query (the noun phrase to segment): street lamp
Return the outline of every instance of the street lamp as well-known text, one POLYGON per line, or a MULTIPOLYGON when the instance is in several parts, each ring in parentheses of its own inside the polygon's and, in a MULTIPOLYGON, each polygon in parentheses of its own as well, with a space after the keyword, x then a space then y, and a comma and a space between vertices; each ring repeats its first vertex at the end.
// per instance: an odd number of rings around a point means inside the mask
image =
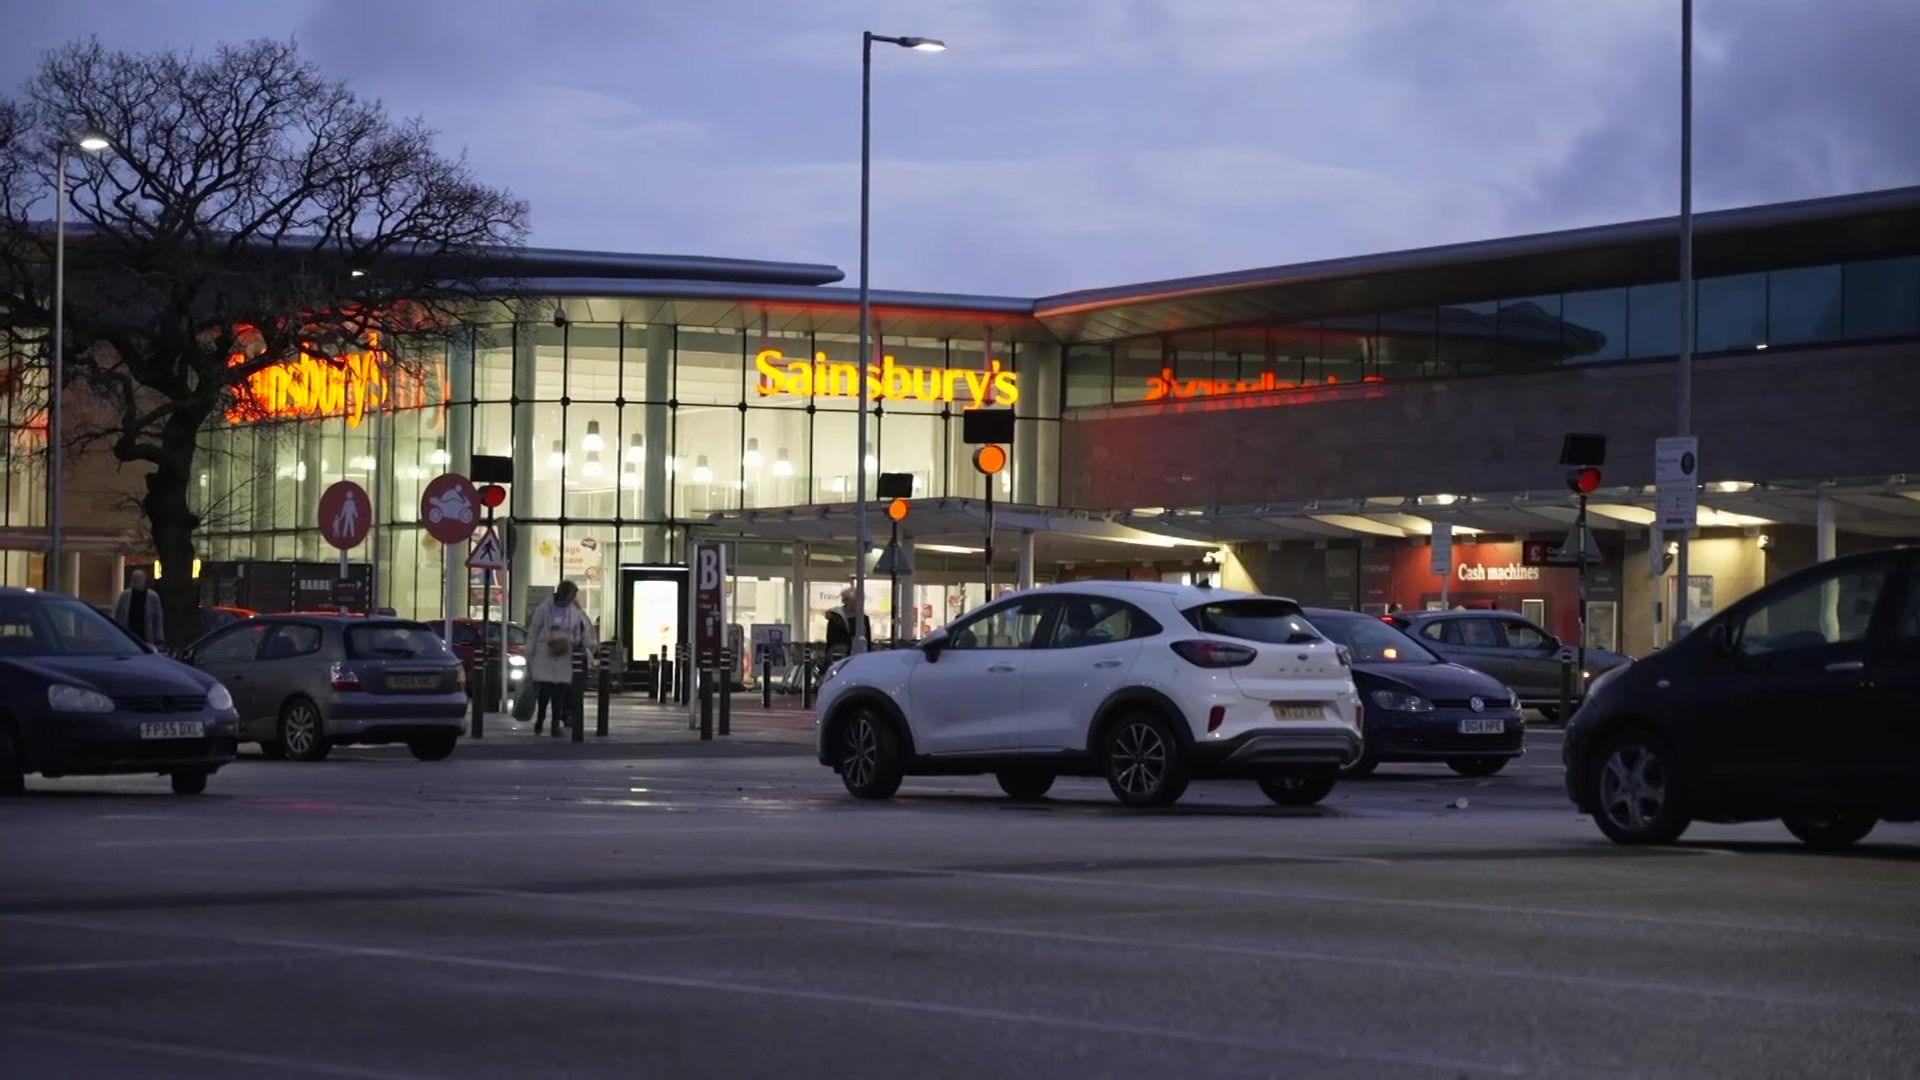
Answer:
POLYGON ((871 544, 867 499, 869 465, 866 460, 867 434, 867 373, 870 357, 869 228, 871 65, 873 44, 878 41, 921 52, 942 52, 946 47, 943 41, 922 37, 877 35, 869 31, 863 33, 861 130, 860 227, 859 253, 858 404, 856 440, 856 539, 854 616, 851 629, 850 653, 858 654, 867 650, 865 610, 866 554, 871 544))
POLYGON ((63 529, 60 483, 63 465, 61 400, 64 366, 64 241, 66 209, 66 175, 70 144, 92 154, 112 147, 109 139, 94 131, 88 130, 75 135, 69 134, 58 142, 56 172, 56 234, 54 292, 53 333, 48 409, 48 505, 49 539, 48 562, 43 578, 47 591, 58 592, 62 589, 63 529))

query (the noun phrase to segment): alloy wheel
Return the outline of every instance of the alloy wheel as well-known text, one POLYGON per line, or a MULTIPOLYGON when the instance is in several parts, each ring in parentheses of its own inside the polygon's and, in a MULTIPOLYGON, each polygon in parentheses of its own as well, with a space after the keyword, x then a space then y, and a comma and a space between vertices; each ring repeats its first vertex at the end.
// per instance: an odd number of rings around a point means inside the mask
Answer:
POLYGON ((1129 794, 1144 796, 1154 791, 1160 784, 1167 767, 1167 747, 1164 739, 1152 726, 1144 723, 1133 723, 1121 730, 1115 739, 1111 758, 1114 782, 1129 794))
POLYGON ((872 722, 866 715, 856 717, 847 725, 842 760, 842 774, 850 787, 865 787, 871 783, 878 767, 879 739, 872 722))
POLYGON ((296 705, 289 709, 283 725, 282 739, 286 754, 300 759, 312 753, 318 737, 317 717, 311 708, 305 705, 296 705))
POLYGON ((1642 744, 1628 743, 1615 747, 1603 766, 1600 779, 1600 806, 1607 819, 1619 829, 1638 833, 1647 830, 1666 806, 1669 796, 1669 782, 1665 765, 1658 754, 1642 744))

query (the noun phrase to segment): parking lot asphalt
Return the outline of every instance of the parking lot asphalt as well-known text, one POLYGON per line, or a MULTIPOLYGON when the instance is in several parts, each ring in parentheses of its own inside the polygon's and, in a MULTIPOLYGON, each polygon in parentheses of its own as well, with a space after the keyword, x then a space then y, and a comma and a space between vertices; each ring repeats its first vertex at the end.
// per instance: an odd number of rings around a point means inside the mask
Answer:
POLYGON ((896 801, 857 804, 809 757, 803 717, 763 717, 740 744, 689 751, 684 728, 577 747, 502 728, 444 763, 418 764, 402 750, 349 748, 314 766, 246 758, 215 776, 205 797, 173 797, 159 778, 30 780, 28 795, 0 803, 0 1066, 6 1076, 808 1076, 1525 1075, 1914 1076, 1920 1060, 1920 826, 1884 826, 1852 854, 1805 852, 1776 824, 1698 826, 1675 848, 1631 851, 1610 846, 1561 796, 1557 732, 1534 732, 1528 757, 1492 779, 1465 780, 1434 766, 1389 766, 1308 811, 1275 808, 1248 782, 1199 783, 1170 811, 1124 811, 1097 781, 1063 780, 1044 803, 1012 803, 986 778, 911 779, 896 801))

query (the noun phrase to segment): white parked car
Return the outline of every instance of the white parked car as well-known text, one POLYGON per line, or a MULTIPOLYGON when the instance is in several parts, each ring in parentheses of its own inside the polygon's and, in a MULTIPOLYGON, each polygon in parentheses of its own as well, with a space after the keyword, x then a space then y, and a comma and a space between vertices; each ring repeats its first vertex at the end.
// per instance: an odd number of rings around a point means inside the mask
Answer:
POLYGON ((1309 806, 1328 795, 1340 768, 1360 757, 1362 712, 1346 650, 1316 632, 1291 600, 1192 586, 1142 582, 1077 582, 1042 587, 999 598, 910 648, 856 655, 830 668, 821 688, 816 711, 819 761, 838 770, 849 792, 861 798, 889 798, 907 775, 994 774, 1009 796, 1039 799, 1059 775, 1105 775, 1117 799, 1130 806, 1170 805, 1194 778, 1252 778, 1277 804, 1309 806))

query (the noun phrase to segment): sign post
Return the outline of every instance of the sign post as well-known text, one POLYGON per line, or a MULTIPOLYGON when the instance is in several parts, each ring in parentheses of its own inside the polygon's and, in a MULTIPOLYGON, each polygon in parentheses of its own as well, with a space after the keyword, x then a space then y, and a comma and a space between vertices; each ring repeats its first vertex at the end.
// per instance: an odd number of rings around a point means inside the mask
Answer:
POLYGON ((1431 528, 1430 547, 1430 571, 1441 578, 1442 586, 1440 599, 1443 611, 1447 605, 1452 574, 1452 522, 1434 521, 1431 528))
MULTIPOLYGON (((727 578, 725 545, 708 541, 695 544, 693 551, 693 642, 696 666, 702 686, 699 696, 700 739, 709 742, 713 736, 712 698, 705 688, 715 680, 721 651, 725 644, 726 623, 724 607, 724 591, 727 578)), ((720 674, 719 686, 712 688, 719 693, 729 693, 729 683, 726 674, 720 674)))
MULTIPOLYGON (((445 573, 451 577, 456 571, 450 549, 471 538, 478 515, 480 499, 471 482, 463 474, 447 473, 434 478, 422 491, 419 513, 420 519, 428 534, 450 551, 443 561, 445 573)), ((476 645, 472 691, 474 706, 471 735, 475 738, 483 737, 486 698, 485 661, 487 642, 484 632, 476 645)), ((446 614, 446 641, 451 649, 453 615, 450 608, 446 614)))
MULTIPOLYGON (((338 582, 345 582, 348 578, 348 551, 363 542, 370 530, 372 502, 364 489, 355 482, 343 480, 330 485, 323 493, 318 506, 318 524, 324 539, 339 550, 338 582)), ((336 584, 336 593, 344 591, 336 584)), ((347 613, 343 605, 340 613, 347 613)))

